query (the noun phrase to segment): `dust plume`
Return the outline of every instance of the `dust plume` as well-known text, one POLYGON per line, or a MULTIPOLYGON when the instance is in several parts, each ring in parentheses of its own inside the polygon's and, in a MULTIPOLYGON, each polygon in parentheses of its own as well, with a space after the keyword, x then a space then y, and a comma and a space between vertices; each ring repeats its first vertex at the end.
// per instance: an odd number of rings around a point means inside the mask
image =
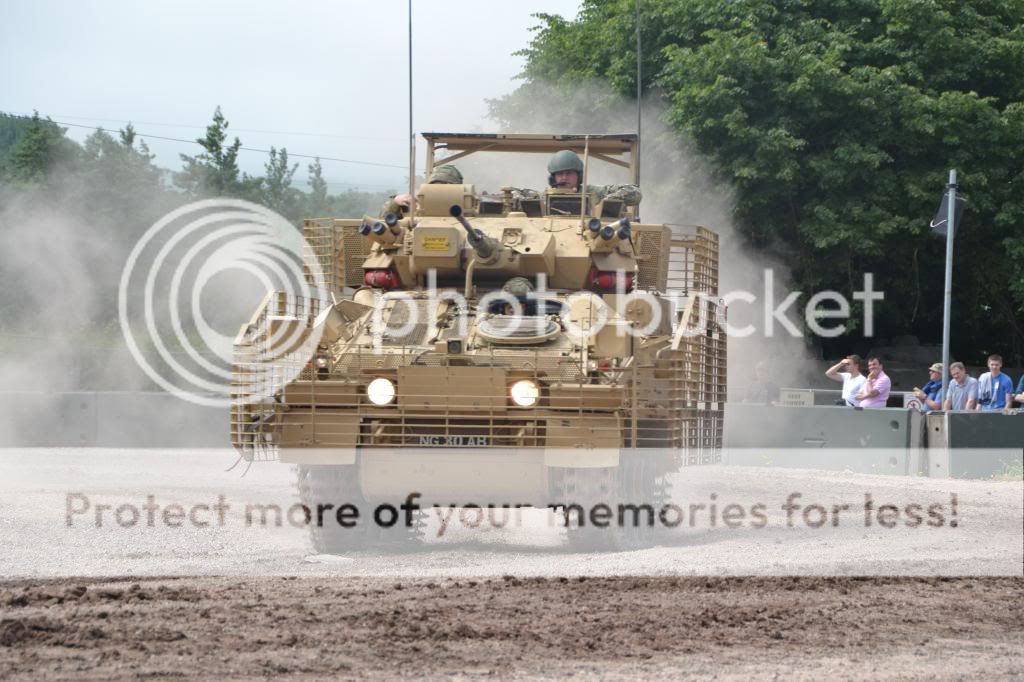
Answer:
MULTIPOLYGON (((717 232, 720 238, 720 293, 746 291, 757 297, 757 303, 733 302, 728 311, 730 326, 738 330, 750 325, 757 331, 743 339, 731 335, 728 348, 730 400, 741 400, 744 389, 751 382, 757 362, 766 363, 771 379, 782 386, 805 387, 816 373, 815 351, 805 337, 793 338, 775 323, 772 335, 766 334, 765 303, 765 271, 770 271, 774 278, 774 307, 789 294, 789 270, 780 259, 753 249, 733 223, 735 196, 728 182, 718 179, 705 159, 695 150, 694 145, 664 123, 665 104, 654 95, 642 103, 641 186, 644 197, 639 209, 643 222, 701 225, 717 232)), ((503 106, 501 101, 491 104, 506 133, 595 134, 636 132, 636 103, 605 94, 601 85, 591 84, 572 91, 531 83, 528 106, 503 106)), ((548 156, 524 153, 510 164, 481 153, 455 162, 469 182, 475 183, 478 189, 497 191, 504 185, 542 189, 546 186, 548 156)), ((628 182, 628 171, 594 160, 588 167, 588 183, 596 185, 628 182)), ((796 305, 787 314, 798 330, 803 327, 796 305)))
MULTIPOLYGON (((37 444, 79 445, 92 443, 102 424, 97 415, 99 402, 107 401, 108 411, 130 412, 123 421, 123 442, 132 443, 129 433, 185 422, 195 417, 195 406, 176 400, 141 401, 123 395, 111 404, 112 392, 161 392, 161 388, 142 371, 126 345, 118 319, 119 282, 129 253, 153 221, 186 200, 181 194, 161 189, 147 196, 117 194, 118 188, 109 186, 98 197, 95 179, 85 179, 72 170, 56 171, 45 187, 0 186, 0 389, 0 445, 37 444), (160 404, 159 414, 146 412, 141 405, 160 404)), ((227 336, 233 336, 253 311, 263 292, 251 277, 231 272, 214 280, 214 292, 202 296, 202 312, 208 323, 227 336)), ((129 290, 131 316, 141 317, 140 291, 129 290)), ((163 370, 156 351, 147 342, 140 351, 163 370)), ((166 308, 155 312, 161 329, 169 314, 166 308)), ((170 347, 175 357, 185 358, 184 348, 170 347)), ((178 306, 184 320, 194 311, 178 306)), ((212 357, 210 349, 199 347, 199 353, 212 357)), ((166 279, 156 285, 166 292, 166 279)))

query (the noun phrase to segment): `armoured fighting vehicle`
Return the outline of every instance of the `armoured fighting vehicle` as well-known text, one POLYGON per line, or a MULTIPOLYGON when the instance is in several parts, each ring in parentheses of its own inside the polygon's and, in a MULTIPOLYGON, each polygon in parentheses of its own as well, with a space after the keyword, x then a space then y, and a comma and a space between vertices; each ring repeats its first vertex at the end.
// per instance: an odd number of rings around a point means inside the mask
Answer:
MULTIPOLYGON (((472 184, 425 184, 417 191, 411 215, 305 220, 304 232, 310 253, 325 274, 320 298, 303 302, 272 293, 237 337, 235 371, 241 380, 268 359, 268 340, 281 320, 320 332, 315 355, 293 381, 263 387, 264 400, 239 403, 232 413, 233 445, 248 460, 278 459, 298 465, 298 491, 310 514, 314 545, 321 551, 344 551, 378 541, 415 542, 422 533, 422 512, 369 523, 370 509, 382 501, 398 505, 416 491, 418 505, 541 506, 563 513, 570 541, 621 547, 644 542, 657 520, 643 508, 629 519, 614 518, 622 503, 657 507, 668 500, 667 475, 688 464, 714 461, 719 455, 726 381, 725 339, 718 324, 725 312, 718 296, 718 236, 704 227, 640 222, 637 208, 584 191, 522 192, 509 187, 480 195, 472 184), (588 512, 603 503, 612 509, 611 523, 597 523, 588 512), (360 507, 359 522, 343 528, 341 506, 360 507)), ((471 154, 575 152, 584 160, 583 189, 591 163, 611 163, 638 177, 636 135, 527 135, 426 133, 426 173, 471 154)), ((263 381, 274 382, 275 372, 262 372, 263 381)))

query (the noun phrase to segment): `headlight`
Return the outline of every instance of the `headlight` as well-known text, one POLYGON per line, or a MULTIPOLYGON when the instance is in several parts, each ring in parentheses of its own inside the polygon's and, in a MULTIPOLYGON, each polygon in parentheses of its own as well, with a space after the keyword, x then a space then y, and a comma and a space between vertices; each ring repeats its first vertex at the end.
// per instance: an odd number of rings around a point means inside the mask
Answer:
POLYGON ((393 382, 386 378, 382 377, 378 377, 369 383, 366 390, 367 396, 372 403, 379 406, 386 405, 394 401, 395 396, 395 387, 393 382))
POLYGON ((521 380, 514 383, 510 389, 510 396, 517 406, 528 407, 534 406, 537 403, 539 395, 539 388, 536 382, 529 380, 521 380))

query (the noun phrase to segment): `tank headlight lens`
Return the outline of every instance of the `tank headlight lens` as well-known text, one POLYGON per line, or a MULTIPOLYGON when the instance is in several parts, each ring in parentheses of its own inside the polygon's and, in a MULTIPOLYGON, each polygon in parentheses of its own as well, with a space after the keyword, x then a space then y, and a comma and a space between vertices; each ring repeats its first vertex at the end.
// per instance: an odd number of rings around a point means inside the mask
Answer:
POLYGON ((372 403, 379 406, 387 405, 394 401, 395 395, 395 387, 393 382, 386 378, 382 377, 378 377, 369 383, 366 390, 367 396, 372 403))
POLYGON ((539 388, 536 382, 529 380, 520 380, 511 385, 510 392, 511 398, 516 405, 523 407, 529 407, 533 406, 537 403, 539 396, 539 388))

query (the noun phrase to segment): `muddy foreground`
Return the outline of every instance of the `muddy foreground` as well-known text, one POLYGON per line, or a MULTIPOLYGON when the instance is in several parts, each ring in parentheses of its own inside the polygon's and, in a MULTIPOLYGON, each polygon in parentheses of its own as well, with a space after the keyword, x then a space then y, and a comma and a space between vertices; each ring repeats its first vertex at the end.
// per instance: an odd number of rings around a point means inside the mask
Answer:
POLYGON ((819 679, 825 676, 883 679, 932 678, 1014 678, 1024 673, 1024 578, 909 579, 795 578, 505 578, 482 579, 306 578, 233 578, 8 580, 0 582, 0 678, 76 679, 289 676, 302 678, 487 677, 677 678, 681 675, 734 679, 819 679))

